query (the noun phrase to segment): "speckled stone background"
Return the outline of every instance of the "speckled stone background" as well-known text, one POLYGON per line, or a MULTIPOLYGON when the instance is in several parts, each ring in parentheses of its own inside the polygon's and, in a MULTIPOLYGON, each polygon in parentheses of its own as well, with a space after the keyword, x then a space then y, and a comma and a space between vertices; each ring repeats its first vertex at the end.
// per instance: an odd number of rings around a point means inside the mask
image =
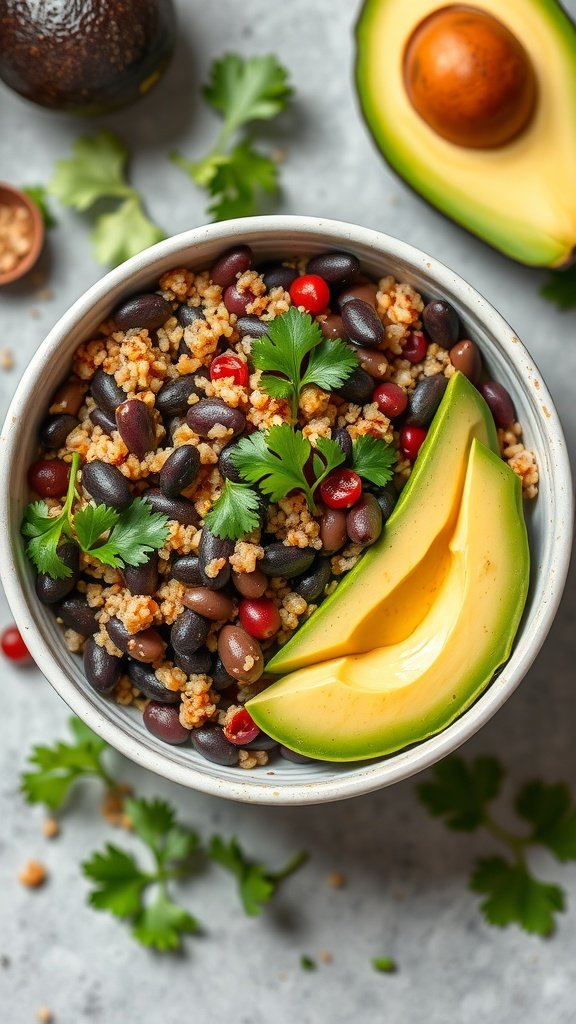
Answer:
MULTIPOLYGON (((204 935, 187 940, 182 955, 160 958, 134 944, 120 922, 87 908, 79 861, 105 841, 133 842, 106 827, 99 816, 97 786, 76 793, 56 841, 42 838, 42 811, 26 808, 18 794, 18 778, 31 743, 63 736, 68 711, 37 670, 17 671, 2 661, 0 676, 0 1024, 29 1024, 40 1006, 50 1007, 58 1024, 177 1024, 221 1024, 390 1022, 438 1024, 566 1024, 576 1021, 576 865, 560 866, 543 854, 533 861, 542 878, 562 882, 569 894, 569 907, 551 940, 488 928, 466 883, 475 857, 493 850, 494 843, 481 835, 452 834, 430 818, 415 798, 414 781, 345 804, 286 809, 242 806, 211 799, 171 786, 112 755, 117 773, 143 793, 165 795, 203 834, 236 832, 249 851, 277 864, 301 846, 310 852, 310 864, 286 884, 279 899, 259 920, 243 917, 230 877, 213 868, 182 888, 182 899, 203 922, 204 935), (46 864, 50 880, 40 892, 25 891, 15 880, 22 863, 33 856, 46 864), (391 954, 400 968, 393 977, 374 973, 371 958, 391 954), (327 949, 334 960, 307 974, 300 969, 301 953, 316 958, 327 949), (347 877, 345 889, 330 888, 327 876, 336 869, 347 877)), ((144 103, 100 122, 118 132, 133 150, 132 175, 154 217, 170 234, 204 221, 204 198, 165 156, 176 145, 190 157, 204 153, 214 136, 216 121, 198 96, 212 58, 231 48, 247 54, 275 51, 289 68, 298 96, 292 112, 261 135, 286 152, 280 212, 327 215, 383 229, 431 252, 474 284, 511 322, 536 359, 554 395, 573 451, 576 438, 576 314, 559 314, 537 294, 545 274, 514 265, 437 214, 396 179, 380 159, 359 116, 352 80, 353 28, 358 5, 350 0, 295 0, 281 4, 263 0, 218 0, 207 7, 196 0, 179 0, 179 49, 164 83, 144 103)), ((501 754, 509 770, 511 785, 532 776, 576 782, 575 595, 573 578, 544 650, 516 695, 463 752, 501 754)), ((103 272, 91 258, 86 219, 60 208, 41 264, 49 296, 29 280, 0 293, 0 344, 14 351, 15 368, 0 373, 2 416, 25 363, 60 314, 103 272)), ((0 86, 0 178, 16 183, 47 182, 55 160, 67 153, 74 138, 99 126, 33 108, 0 86)), ((0 626, 11 620, 5 603, 1 604, 0 626)), ((576 0, 565 4, 576 17, 576 0)))

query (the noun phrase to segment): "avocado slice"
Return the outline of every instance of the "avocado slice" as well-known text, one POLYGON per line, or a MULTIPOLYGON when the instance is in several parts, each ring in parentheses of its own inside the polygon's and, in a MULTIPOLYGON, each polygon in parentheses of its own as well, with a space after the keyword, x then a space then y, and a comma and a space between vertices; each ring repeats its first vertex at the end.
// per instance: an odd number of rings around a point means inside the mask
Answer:
POLYGON ((450 380, 409 479, 378 542, 371 547, 318 609, 266 665, 268 672, 284 674, 315 662, 322 662, 340 655, 359 654, 373 649, 376 630, 383 645, 395 643, 408 636, 428 612, 437 595, 438 587, 448 566, 448 544, 458 513, 471 441, 475 436, 497 452, 498 444, 492 416, 483 398, 462 373, 456 373, 450 380))
POLYGON ((474 0, 473 7, 494 16, 511 31, 527 53, 537 77, 537 106, 532 120, 516 139, 492 149, 468 149, 448 141, 432 130, 411 105, 403 80, 403 61, 406 44, 421 21, 443 5, 436 0, 366 0, 357 26, 356 84, 363 114, 380 150, 391 166, 408 184, 442 212, 512 258, 529 265, 560 266, 569 261, 576 243, 576 27, 555 0, 474 0))
POLYGON ((445 728, 482 693, 498 667, 508 658, 526 599, 529 575, 529 552, 523 515, 520 480, 499 457, 475 439, 471 447, 459 519, 450 543, 450 567, 431 610, 411 636, 397 645, 381 646, 363 655, 344 657, 308 667, 285 677, 251 700, 246 705, 256 724, 274 739, 304 755, 335 761, 347 761, 381 756, 423 740, 445 728))

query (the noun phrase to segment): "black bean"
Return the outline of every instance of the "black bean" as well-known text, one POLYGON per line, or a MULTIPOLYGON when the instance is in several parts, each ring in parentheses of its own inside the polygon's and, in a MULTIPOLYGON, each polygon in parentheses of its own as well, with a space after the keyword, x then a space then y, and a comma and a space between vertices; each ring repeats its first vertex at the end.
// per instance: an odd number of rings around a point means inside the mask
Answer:
POLYGON ((92 636, 98 629, 98 624, 95 615, 95 610, 89 606, 85 595, 74 593, 67 597, 54 609, 57 616, 62 619, 64 625, 87 637, 92 636))
POLYGON ((346 335, 344 329, 341 316, 334 313, 328 313, 323 320, 319 321, 319 325, 323 336, 329 339, 345 339, 346 335))
POLYGON ((279 753, 284 759, 297 764, 305 764, 313 762, 313 758, 303 755, 284 746, 280 744, 279 753))
POLYGON ((160 681, 157 677, 153 669, 132 659, 128 659, 127 670, 131 683, 139 689, 146 697, 163 704, 175 704, 180 702, 180 692, 168 690, 160 681))
POLYGON ((111 436, 113 432, 117 430, 117 427, 115 418, 96 406, 90 413, 89 417, 94 426, 99 426, 106 435, 111 436))
POLYGON ((92 379, 90 387, 92 396, 97 405, 105 412, 113 416, 117 407, 126 399, 126 393, 118 385, 113 375, 107 373, 101 368, 99 368, 92 379))
POLYGON ((319 275, 331 286, 341 286, 352 281, 359 271, 360 264, 357 258, 349 253, 341 252, 326 252, 309 259, 305 273, 319 275))
POLYGON ((372 377, 359 367, 353 371, 345 382, 340 388, 335 389, 337 394, 342 398, 355 404, 362 405, 370 401, 374 388, 374 381, 372 377))
POLYGON ((120 677, 122 669, 122 659, 113 656, 104 648, 97 645, 94 639, 90 638, 85 645, 83 655, 84 672, 88 681, 93 688, 100 693, 108 693, 114 688, 120 677))
POLYGON ((252 599, 262 597, 269 586, 269 581, 265 574, 258 569, 248 573, 238 573, 232 570, 232 582, 237 591, 243 596, 252 599))
POLYGON ((236 324, 236 328, 241 338, 248 336, 254 339, 263 337, 267 334, 269 327, 269 322, 260 320, 258 316, 252 315, 247 315, 238 318, 236 324))
POLYGON ((36 593, 40 601, 45 604, 54 604, 63 600, 75 587, 79 577, 79 549, 77 545, 69 540, 58 544, 57 553, 64 563, 71 571, 71 575, 64 579, 54 579, 47 573, 39 573, 36 580, 36 593))
POLYGON ((238 275, 243 273, 251 268, 253 256, 252 251, 248 246, 242 245, 230 249, 223 253, 216 261, 212 267, 211 274, 211 278, 214 283, 225 289, 235 281, 238 275))
POLYGON ((352 342, 360 346, 372 348, 377 346, 383 342, 385 337, 383 324, 373 306, 361 299, 353 298, 348 301, 342 306, 341 313, 343 323, 347 338, 352 342))
POLYGON ((85 489, 97 503, 101 503, 121 511, 127 508, 133 502, 133 495, 127 479, 116 466, 97 460, 84 465, 82 471, 82 484, 85 489))
POLYGON ((346 524, 346 513, 341 509, 326 508, 320 519, 320 536, 324 551, 330 554, 335 552, 342 548, 347 539, 346 524))
POLYGON ((382 531, 382 513, 378 502, 375 496, 368 492, 364 492, 356 503, 347 514, 347 531, 350 541, 355 544, 364 547, 372 545, 379 537, 382 531))
POLYGON ((206 759, 217 764, 227 766, 233 766, 238 763, 239 753, 238 747, 228 741, 224 735, 222 727, 216 725, 209 725, 194 729, 191 733, 191 739, 193 748, 206 759))
POLYGON ((236 444, 232 443, 224 447, 221 452, 218 459, 218 469, 223 477, 234 482, 240 482, 241 477, 239 472, 232 460, 232 456, 236 448, 236 444))
POLYGON ((506 428, 512 425, 515 419, 515 410, 511 397, 506 389, 501 385, 494 381, 487 381, 479 386, 479 390, 489 407, 497 425, 502 428, 506 428))
POLYGON ((263 732, 261 730, 258 735, 254 739, 247 743, 242 744, 243 749, 270 751, 276 749, 279 745, 277 741, 263 732))
POLYGON ((136 566, 127 565, 123 571, 124 584, 131 594, 146 595, 154 595, 158 587, 159 576, 158 573, 158 555, 157 551, 152 551, 149 556, 148 561, 143 564, 136 566))
POLYGON ((340 308, 347 302, 353 299, 361 299, 365 301, 374 308, 376 308, 377 301, 378 285, 367 278, 344 289, 338 296, 338 304, 340 308))
POLYGON ((143 715, 144 726, 157 738, 168 743, 178 745, 187 741, 190 736, 190 731, 180 724, 178 706, 161 703, 157 701, 151 701, 147 706, 143 715))
POLYGON ((223 302, 229 312, 235 314, 240 317, 246 314, 247 306, 254 300, 255 296, 250 290, 240 291, 235 283, 227 287, 223 296, 223 302))
POLYGON ((169 498, 176 497, 196 479, 200 466, 200 458, 197 448, 189 443, 175 449, 165 462, 159 475, 158 481, 160 489, 165 496, 169 498))
POLYGON ((65 446, 67 436, 78 424, 78 419, 73 416, 65 414, 48 416, 43 422, 40 429, 40 439, 41 443, 45 448, 52 449, 58 449, 65 446))
POLYGON ((352 439, 348 431, 344 428, 337 428, 332 431, 332 439, 338 444, 347 460, 351 457, 353 448, 352 439))
POLYGON ((473 384, 477 384, 482 372, 482 359, 479 348, 474 342, 469 339, 463 339, 450 349, 450 360, 453 366, 467 377, 473 384))
POLYGON ((186 654, 176 651, 174 657, 174 661, 177 667, 188 675, 195 674, 211 674, 210 671, 212 663, 212 655, 206 646, 202 646, 192 654, 186 654))
POLYGON ((264 671, 264 661, 261 648, 257 640, 252 637, 241 627, 227 624, 220 631, 218 635, 218 652, 225 670, 232 676, 243 683, 252 683, 258 680, 264 671))
POLYGON ((113 315, 113 319, 117 328, 123 331, 135 328, 154 330, 160 327, 173 315, 170 303, 160 295, 156 293, 142 293, 132 297, 117 308, 113 315))
POLYGON ((78 413, 83 402, 88 385, 76 378, 71 378, 59 387, 52 397, 49 407, 49 411, 53 414, 64 414, 77 417, 78 413))
POLYGON ((221 691, 225 690, 237 682, 226 670, 219 655, 215 655, 214 659, 209 673, 212 679, 213 686, 216 690, 221 691))
POLYGON ((196 382, 196 378, 207 379, 208 373, 204 370, 199 370, 192 374, 184 374, 169 380, 164 383, 156 395, 156 406, 164 418, 176 416, 184 416, 189 408, 188 400, 191 395, 201 396, 203 392, 196 382))
POLYGON ((221 591, 216 591, 205 586, 197 586, 195 587, 187 587, 182 597, 182 602, 184 606, 198 613, 211 621, 219 622, 229 620, 233 615, 235 608, 232 598, 221 591))
POLYGON ((122 652, 127 654, 137 661, 147 663, 151 663, 163 656, 166 646, 161 636, 156 629, 150 628, 140 631, 134 634, 129 633, 126 627, 119 618, 113 617, 106 624, 106 630, 111 640, 122 652))
POLYGON ((425 333, 430 340, 444 348, 451 348, 458 339, 459 329, 459 318, 454 308, 447 302, 443 300, 434 300, 426 305, 422 313, 422 322, 425 333))
POLYGON ((216 590, 220 589, 227 584, 230 578, 230 569, 229 558, 234 550, 234 541, 217 538, 205 525, 202 530, 198 551, 199 561, 203 584, 211 589, 216 590), (210 563, 225 558, 225 563, 215 576, 207 574, 206 570, 210 563))
POLYGON ((391 482, 376 493, 376 499, 381 509, 383 524, 387 521, 393 511, 398 499, 398 493, 391 482))
POLYGON ((180 582, 192 585, 198 585, 202 584, 203 580, 198 557, 197 555, 185 555, 174 560, 171 567, 171 576, 180 582))
POLYGON ((264 558, 258 562, 259 569, 269 576, 274 577, 290 578, 304 574, 311 566, 314 560, 315 554, 311 548, 301 548, 293 546, 287 546, 280 542, 267 545, 264 549, 264 558))
POLYGON ((190 500, 183 497, 173 498, 168 498, 161 492, 159 488, 149 488, 140 496, 150 503, 154 511, 167 516, 170 520, 174 520, 184 525, 190 525, 197 526, 199 522, 199 518, 196 512, 194 505, 190 500))
POLYGON ((329 582, 331 577, 331 568, 329 559, 317 559, 309 571, 293 581, 292 586, 292 590, 301 596, 309 603, 314 601, 323 594, 325 588, 329 582))
POLYGON ((204 313, 200 307, 189 306, 187 303, 183 303, 176 309, 176 315, 179 325, 184 328, 199 320, 204 320, 205 316, 204 313))
POLYGON ((187 424, 195 433, 204 438, 208 437, 215 424, 219 424, 233 431, 233 435, 238 435, 244 430, 246 422, 244 414, 238 409, 232 408, 219 398, 204 398, 189 407, 186 417, 187 424))
POLYGON ((178 616, 172 626, 170 637, 172 646, 176 652, 190 655, 194 653, 205 644, 210 626, 210 622, 192 610, 187 609, 178 616))
POLYGON ((122 439, 128 450, 141 460, 148 452, 156 450, 158 443, 153 415, 151 411, 144 402, 135 398, 126 400, 117 407, 115 415, 118 430, 122 439))
POLYGON ((278 263, 270 263, 260 268, 260 273, 262 274, 264 283, 269 292, 274 288, 281 287, 286 291, 290 290, 291 285, 298 276, 298 272, 294 268, 288 267, 278 263))
POLYGON ((429 377, 424 378, 418 382, 409 397, 406 421, 408 425, 426 427, 431 423, 440 404, 449 380, 442 374, 438 373, 429 377))

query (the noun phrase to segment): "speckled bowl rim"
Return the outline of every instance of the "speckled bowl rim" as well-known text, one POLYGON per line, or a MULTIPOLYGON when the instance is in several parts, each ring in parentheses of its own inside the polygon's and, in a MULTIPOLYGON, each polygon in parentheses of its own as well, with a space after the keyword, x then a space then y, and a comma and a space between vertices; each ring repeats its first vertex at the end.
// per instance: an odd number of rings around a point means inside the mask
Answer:
POLYGON ((517 687, 534 660, 552 624, 562 593, 569 564, 573 516, 570 468, 563 433, 553 402, 534 362, 506 322, 476 290, 434 258, 391 236, 345 222, 297 216, 268 216, 219 223, 195 228, 158 243, 116 268, 87 290, 57 322, 26 368, 9 409, 2 432, 0 450, 0 575, 16 622, 38 666, 61 697, 85 723, 128 758, 163 777, 198 791, 240 801, 276 805, 328 802, 364 794, 405 779, 428 767, 461 745, 495 714, 517 687), (80 321, 115 288, 129 295, 132 279, 145 274, 153 278, 155 267, 162 261, 176 267, 192 260, 191 250, 206 243, 217 243, 221 249, 242 242, 254 245, 263 241, 272 249, 275 238, 297 242, 301 249, 357 246, 381 263, 399 264, 431 283, 429 291, 450 296, 464 307, 489 336, 503 367, 510 367, 533 413, 540 436, 538 452, 541 473, 549 474, 551 481, 543 536, 538 543, 537 585, 542 594, 536 608, 530 608, 520 629, 511 659, 483 695, 459 718, 438 735, 384 759, 342 766, 314 765, 317 774, 309 780, 294 764, 293 779, 263 784, 256 773, 233 770, 232 778, 218 778, 219 766, 177 764, 161 741, 146 743, 127 734, 121 721, 110 720, 73 682, 42 635, 49 611, 26 597, 23 581, 29 571, 23 555, 12 486, 13 473, 22 473, 22 433, 18 425, 34 408, 36 387, 47 372, 56 353, 80 321), (347 768, 347 774, 338 776, 338 767, 347 768))

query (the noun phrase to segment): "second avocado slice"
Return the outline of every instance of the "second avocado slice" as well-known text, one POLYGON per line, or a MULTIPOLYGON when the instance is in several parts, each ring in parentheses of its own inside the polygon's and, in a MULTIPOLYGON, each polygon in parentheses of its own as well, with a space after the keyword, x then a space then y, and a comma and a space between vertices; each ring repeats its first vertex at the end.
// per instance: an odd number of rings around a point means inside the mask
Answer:
POLYGON ((345 655, 360 654, 373 649, 377 630, 380 644, 396 643, 408 636, 428 612, 434 601, 448 565, 448 543, 458 515, 471 442, 475 437, 498 453, 498 444, 492 414, 476 389, 461 373, 452 377, 408 481, 379 541, 370 548, 321 606, 268 663, 267 671, 277 674, 292 672, 301 667, 345 655))

